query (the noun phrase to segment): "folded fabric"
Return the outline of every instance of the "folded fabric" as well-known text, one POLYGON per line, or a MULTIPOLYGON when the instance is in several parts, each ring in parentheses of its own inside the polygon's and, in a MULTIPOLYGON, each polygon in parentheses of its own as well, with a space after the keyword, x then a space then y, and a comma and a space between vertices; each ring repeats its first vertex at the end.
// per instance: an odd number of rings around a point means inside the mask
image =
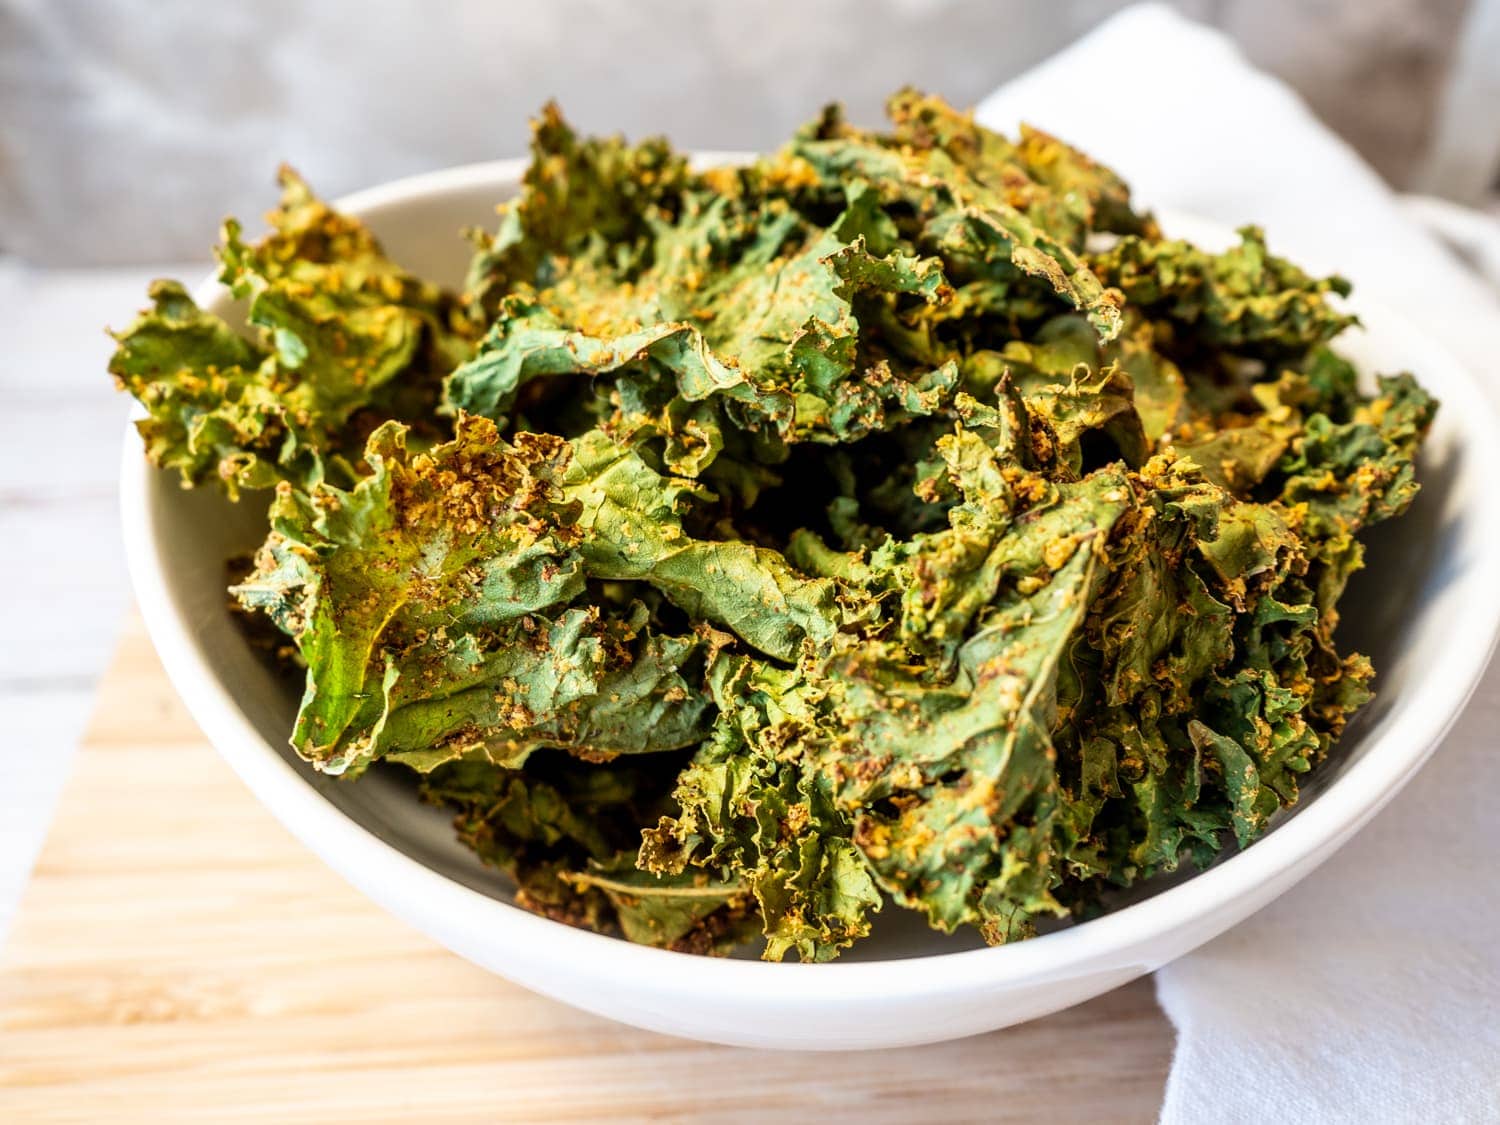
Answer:
MULTIPOLYGON (((1162 1117, 1165 1122, 1497 1120, 1500 1116, 1500 908, 1493 870, 1496 793, 1500 795, 1500 669, 1492 669, 1467 711, 1423 773, 1345 849, 1294 890, 1229 933, 1157 973, 1159 999, 1179 1031, 1162 1117)), ((1024 119, 1061 136, 1118 169, 1145 205, 1191 212, 1232 225, 1254 222, 1266 228, 1272 248, 1315 270, 1338 271, 1361 293, 1402 311, 1477 372, 1493 371, 1500 307, 1491 291, 1406 212, 1387 186, 1283 84, 1251 67, 1225 38, 1152 3, 1130 9, 984 101, 977 113, 982 122, 1007 131, 1024 119)))

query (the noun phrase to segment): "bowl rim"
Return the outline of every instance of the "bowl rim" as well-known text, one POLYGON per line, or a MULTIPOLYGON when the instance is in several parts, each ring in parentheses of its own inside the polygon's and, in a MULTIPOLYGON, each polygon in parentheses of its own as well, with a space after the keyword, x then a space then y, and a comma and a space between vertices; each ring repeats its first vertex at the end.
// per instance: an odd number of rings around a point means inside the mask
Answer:
MULTIPOLYGON (((1290 872, 1299 878, 1325 859, 1384 806, 1430 756, 1477 688, 1500 636, 1500 583, 1482 583, 1438 661, 1425 670, 1420 684, 1362 755, 1289 819, 1246 848, 1206 870, 1108 914, 1015 944, 869 961, 835 961, 816 965, 718 958, 674 952, 566 926, 463 885, 412 858, 361 826, 316 791, 252 726, 228 690, 209 670, 193 625, 174 604, 169 582, 170 564, 152 514, 151 495, 160 473, 143 458, 132 421, 141 416, 138 406, 125 430, 121 468, 120 505, 128 568, 145 625, 173 685, 213 746, 284 826, 349 882, 465 956, 455 929, 435 934, 429 919, 447 912, 485 930, 485 943, 572 967, 611 963, 610 975, 636 973, 667 983, 680 998, 733 997, 749 1003, 792 994, 802 1004, 878 993, 892 1000, 1037 983, 1070 976, 1198 924, 1290 872)), ((1457 416, 1466 458, 1472 456, 1479 479, 1500 480, 1500 445, 1474 438, 1500 432, 1500 416, 1471 370, 1397 311, 1360 299, 1362 308, 1421 343, 1425 353, 1454 376, 1444 389, 1443 410, 1457 416)), ((514 187, 529 161, 512 159, 462 165, 396 180, 340 197, 332 205, 357 216, 425 197, 491 187, 497 195, 514 187)), ((1480 538, 1500 551, 1500 490, 1480 490, 1467 514, 1482 521, 1480 538)), ((194 292, 204 306, 221 297, 224 290, 212 274, 194 292)), ((695 153, 695 161, 743 161, 744 153, 695 153)), ((1162 209, 1170 227, 1173 217, 1208 229, 1222 225, 1162 209)), ((1238 919, 1232 918, 1194 942, 1207 940, 1238 919)), ((1155 957, 1140 963, 1145 972, 1169 958, 1155 957)))

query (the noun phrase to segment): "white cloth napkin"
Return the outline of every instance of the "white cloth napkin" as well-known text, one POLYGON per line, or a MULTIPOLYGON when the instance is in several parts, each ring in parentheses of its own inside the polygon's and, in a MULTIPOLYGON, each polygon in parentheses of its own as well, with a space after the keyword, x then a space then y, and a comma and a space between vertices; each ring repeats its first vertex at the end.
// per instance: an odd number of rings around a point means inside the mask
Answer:
MULTIPOLYGON (((1495 667, 1430 765, 1352 843, 1294 890, 1231 932, 1157 973, 1158 995, 1179 1034, 1161 1119, 1165 1122, 1500 1121, 1500 890, 1495 873, 1500 812, 1500 667, 1495 667)), ((1373 298, 1400 308, 1478 372, 1494 372, 1500 308, 1492 292, 1406 214, 1386 185, 1282 84, 1251 67, 1225 38, 1154 4, 1129 9, 1052 59, 993 94, 977 111, 980 121, 1006 131, 1028 119, 1117 168, 1145 205, 1187 210, 1232 225, 1254 222, 1266 227, 1273 247, 1315 269, 1335 268, 1373 298)))

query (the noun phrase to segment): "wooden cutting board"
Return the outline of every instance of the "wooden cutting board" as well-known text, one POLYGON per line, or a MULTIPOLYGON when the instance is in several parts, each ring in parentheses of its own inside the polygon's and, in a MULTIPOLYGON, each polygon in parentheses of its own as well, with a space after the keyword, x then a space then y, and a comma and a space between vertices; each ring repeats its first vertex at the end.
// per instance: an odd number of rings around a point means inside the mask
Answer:
POLYGON ((1147 980, 1045 1020, 968 1040, 916 1049, 844 1054, 795 1054, 706 1046, 617 1025, 529 993, 464 962, 362 898, 291 838, 217 758, 176 698, 137 619, 132 618, 99 695, 97 711, 0 964, 0 1121, 226 1120, 768 1121, 1150 1121, 1156 1116, 1173 1040, 1147 980))

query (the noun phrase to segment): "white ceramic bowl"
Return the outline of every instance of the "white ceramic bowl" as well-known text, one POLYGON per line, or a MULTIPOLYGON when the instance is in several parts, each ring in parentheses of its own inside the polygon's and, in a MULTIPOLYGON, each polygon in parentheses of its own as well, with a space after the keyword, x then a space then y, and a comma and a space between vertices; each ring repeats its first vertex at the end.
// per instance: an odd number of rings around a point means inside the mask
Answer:
MULTIPOLYGON (((554 923, 509 904, 504 883, 456 842, 445 813, 420 805, 398 780, 375 773, 353 784, 322 777, 298 761, 286 743, 296 702, 250 651, 226 610, 224 561, 260 542, 263 504, 230 505, 211 490, 186 491, 145 463, 134 431, 126 435, 122 472, 123 519, 130 567, 141 609, 168 673, 209 740, 268 808, 313 851, 369 897, 460 955, 532 989, 600 1014, 657 1031, 731 1044, 808 1050, 889 1047, 955 1038, 1028 1020, 1096 996, 1156 968, 1224 931, 1293 885, 1347 840, 1414 774, 1461 709, 1483 670, 1500 624, 1500 462, 1495 415, 1472 377, 1435 342, 1387 311, 1358 306, 1368 326, 1343 345, 1364 370, 1413 370, 1444 402, 1420 467, 1426 490, 1408 516, 1371 536, 1368 571, 1356 577, 1343 606, 1342 638, 1376 659, 1379 695, 1348 733, 1333 759, 1312 778, 1302 803, 1259 842, 1198 875, 1145 888, 1113 913, 1012 946, 991 949, 932 934, 895 907, 882 912, 873 937, 840 962, 815 966, 706 958, 643 947, 554 923)), ((394 258, 423 276, 458 284, 469 252, 459 228, 491 223, 495 203, 515 193, 522 164, 500 161, 411 178, 347 197, 339 205, 369 221, 394 258)), ((1166 216, 1168 230, 1208 243, 1226 241, 1225 231, 1199 222, 1166 216)), ((199 290, 199 302, 229 314, 234 305, 209 281, 199 290)))

